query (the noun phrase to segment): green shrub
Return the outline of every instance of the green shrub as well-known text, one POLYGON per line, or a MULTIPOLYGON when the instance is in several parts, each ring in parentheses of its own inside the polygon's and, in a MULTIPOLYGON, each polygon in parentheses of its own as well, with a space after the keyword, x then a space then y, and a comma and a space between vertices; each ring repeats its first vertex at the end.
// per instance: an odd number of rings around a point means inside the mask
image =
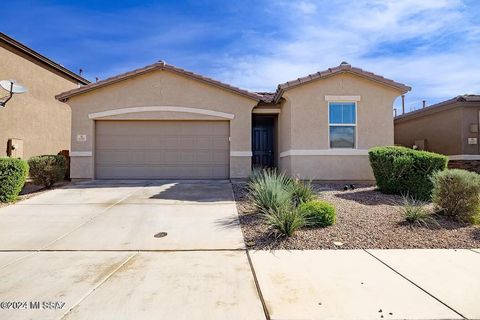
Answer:
POLYGON ((296 206, 300 205, 302 203, 308 202, 314 199, 314 194, 313 190, 311 186, 311 182, 306 182, 296 179, 292 181, 291 188, 291 197, 293 205, 296 206))
POLYGON ((434 185, 432 197, 433 202, 441 209, 440 213, 447 216, 455 218, 456 220, 475 223, 480 221, 480 175, 473 172, 457 169, 453 169, 435 173, 432 178, 433 185, 434 185))
POLYGON ((429 152, 415 150, 403 147, 376 147, 369 150, 369 157, 378 188, 384 193, 399 194, 407 194, 417 199, 424 200, 430 200, 433 185, 430 177, 434 172, 445 170, 449 159, 445 156, 429 152))
POLYGON ((264 214, 264 218, 266 223, 270 228, 274 230, 277 235, 289 237, 293 235, 295 231, 301 228, 305 225, 305 220, 302 214, 298 210, 290 205, 285 205, 280 207, 275 210, 271 209, 268 213, 264 214))
POLYGON ((274 170, 264 170, 255 172, 251 177, 248 184, 249 194, 249 198, 252 203, 260 212, 265 214, 291 205, 292 201, 291 199, 292 195, 291 191, 292 189, 292 179, 283 173, 279 173, 274 170))
POLYGON ((331 203, 324 201, 314 200, 312 201, 306 202, 299 205, 298 209, 302 216, 304 217, 306 225, 311 226, 320 227, 324 227, 329 226, 335 223, 336 219, 336 214, 335 209, 331 203))
POLYGON ((66 158, 62 155, 44 155, 40 156, 35 156, 29 159, 28 163, 30 167, 30 175, 35 185, 43 185, 48 188, 52 186, 56 182, 61 181, 64 179, 66 171, 66 158))
POLYGON ((25 183, 28 173, 28 164, 24 160, 12 158, 8 158, 0 158, 0 202, 10 202, 16 200, 25 183))
POLYGON ((435 219, 434 219, 426 208, 427 203, 423 201, 415 199, 409 196, 403 196, 403 203, 400 208, 400 212, 404 215, 406 221, 411 224, 415 224, 420 225, 427 227, 431 224, 438 224, 435 219))

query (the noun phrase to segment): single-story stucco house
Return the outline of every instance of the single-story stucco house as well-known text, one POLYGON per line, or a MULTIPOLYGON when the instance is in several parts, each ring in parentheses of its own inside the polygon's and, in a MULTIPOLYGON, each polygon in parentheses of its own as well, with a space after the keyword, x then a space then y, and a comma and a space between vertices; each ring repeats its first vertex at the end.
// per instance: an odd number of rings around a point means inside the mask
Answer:
POLYGON ((367 153, 370 147, 393 145, 394 139, 392 106, 395 99, 412 88, 352 66, 347 63, 279 85, 275 93, 259 93, 251 92, 160 62, 145 67, 59 94, 55 98, 69 104, 72 110, 71 175, 72 179, 230 179, 248 177, 253 167, 275 167, 301 179, 330 180, 374 180, 367 153))
POLYGON ((465 169, 473 171, 480 172, 480 95, 466 94, 457 96, 451 99, 420 109, 409 112, 395 117, 394 122, 395 144, 411 147, 443 154, 449 156, 449 167, 465 169))
MULTIPOLYGON (((55 95, 59 92, 77 88, 90 82, 87 80, 3 33, 0 32, 0 80, 16 80, 28 89, 26 93, 15 95, 4 107, 0 108, 0 157, 9 156, 17 158, 28 159, 32 156, 46 154, 56 154, 61 151, 70 149, 71 112, 69 107, 55 99, 55 95)), ((6 96, 9 92, 0 88, 0 97, 6 96)))

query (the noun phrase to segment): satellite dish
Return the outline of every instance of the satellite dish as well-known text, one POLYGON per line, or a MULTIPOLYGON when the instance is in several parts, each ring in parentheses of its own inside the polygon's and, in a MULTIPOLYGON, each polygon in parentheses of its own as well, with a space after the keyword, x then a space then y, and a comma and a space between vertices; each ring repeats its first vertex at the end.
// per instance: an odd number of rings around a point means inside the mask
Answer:
POLYGON ((1 80, 0 83, 0 87, 8 92, 8 94, 3 96, 0 93, 0 108, 1 108, 5 107, 6 103, 11 99, 14 94, 19 94, 27 92, 27 88, 19 84, 14 80, 1 80))
POLYGON ((16 80, 1 80, 0 82, 0 86, 4 89, 14 94, 19 94, 27 92, 27 88, 16 82, 16 80))

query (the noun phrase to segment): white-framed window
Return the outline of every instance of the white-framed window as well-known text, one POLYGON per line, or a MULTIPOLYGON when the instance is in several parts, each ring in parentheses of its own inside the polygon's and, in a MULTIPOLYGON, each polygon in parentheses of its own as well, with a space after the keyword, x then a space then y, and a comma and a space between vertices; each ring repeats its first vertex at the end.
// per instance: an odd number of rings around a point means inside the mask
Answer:
POLYGON ((356 148, 356 122, 357 114, 356 107, 356 102, 328 102, 329 124, 329 148, 356 148))

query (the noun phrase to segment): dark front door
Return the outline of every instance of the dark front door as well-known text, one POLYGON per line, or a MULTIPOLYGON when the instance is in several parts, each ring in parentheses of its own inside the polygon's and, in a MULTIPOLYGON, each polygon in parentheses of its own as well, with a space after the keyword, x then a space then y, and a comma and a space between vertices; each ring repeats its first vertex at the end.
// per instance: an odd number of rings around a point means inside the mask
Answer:
POLYGON ((274 118, 261 117, 257 118, 254 117, 253 121, 252 134, 252 154, 253 152, 252 164, 253 168, 274 167, 274 118))

